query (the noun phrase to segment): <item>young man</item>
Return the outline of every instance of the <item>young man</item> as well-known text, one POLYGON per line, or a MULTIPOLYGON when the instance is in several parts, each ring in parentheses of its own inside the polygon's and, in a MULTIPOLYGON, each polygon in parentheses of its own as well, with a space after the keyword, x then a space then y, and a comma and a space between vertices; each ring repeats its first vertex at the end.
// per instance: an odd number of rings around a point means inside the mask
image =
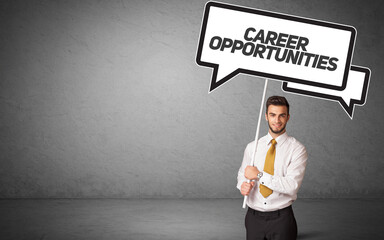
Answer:
POLYGON ((259 139, 255 158, 254 167, 250 166, 255 142, 249 143, 245 149, 243 161, 238 173, 238 182, 237 187, 241 192, 241 194, 248 197, 247 201, 248 209, 245 219, 245 223, 247 240, 293 240, 297 238, 297 227, 296 222, 291 205, 295 201, 304 176, 307 158, 307 153, 305 147, 294 138, 287 135, 286 130, 286 125, 290 118, 289 111, 289 105, 285 97, 273 96, 266 101, 266 112, 265 117, 269 127, 269 131, 267 135, 259 139), (247 183, 247 179, 251 180, 251 183, 247 183))

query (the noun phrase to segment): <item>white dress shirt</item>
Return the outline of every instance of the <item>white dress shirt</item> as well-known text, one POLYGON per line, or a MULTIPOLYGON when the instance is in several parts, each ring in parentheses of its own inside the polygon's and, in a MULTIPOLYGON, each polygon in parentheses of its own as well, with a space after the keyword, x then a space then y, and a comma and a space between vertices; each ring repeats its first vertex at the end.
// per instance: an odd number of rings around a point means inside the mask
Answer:
MULTIPOLYGON (((293 137, 288 136, 286 132, 276 138, 276 152, 274 166, 274 175, 271 175, 263 171, 264 167, 265 159, 267 152, 271 145, 272 136, 269 134, 259 139, 256 153, 254 166, 258 168, 258 170, 263 172, 263 175, 248 195, 247 204, 250 208, 260 211, 275 211, 290 206, 297 198, 297 193, 301 185, 304 176, 307 159, 307 153, 305 147, 293 137), (260 193, 259 188, 260 183, 273 190, 273 193, 266 198, 260 193)), ((238 172, 237 181, 238 179, 237 187, 240 191, 243 182, 248 180, 244 176, 244 171, 247 165, 251 165, 251 159, 255 145, 255 140, 247 145, 245 150, 242 164, 238 172)))

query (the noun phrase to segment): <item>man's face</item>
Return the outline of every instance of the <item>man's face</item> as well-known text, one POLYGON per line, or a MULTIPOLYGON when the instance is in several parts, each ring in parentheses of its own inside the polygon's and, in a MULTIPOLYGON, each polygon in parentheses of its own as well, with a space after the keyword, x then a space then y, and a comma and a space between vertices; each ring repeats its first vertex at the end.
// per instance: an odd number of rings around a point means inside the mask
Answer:
POLYGON ((287 111, 287 107, 285 106, 270 105, 266 114, 266 120, 268 123, 270 131, 275 134, 280 135, 285 132, 285 128, 287 123, 289 119, 289 115, 287 111))

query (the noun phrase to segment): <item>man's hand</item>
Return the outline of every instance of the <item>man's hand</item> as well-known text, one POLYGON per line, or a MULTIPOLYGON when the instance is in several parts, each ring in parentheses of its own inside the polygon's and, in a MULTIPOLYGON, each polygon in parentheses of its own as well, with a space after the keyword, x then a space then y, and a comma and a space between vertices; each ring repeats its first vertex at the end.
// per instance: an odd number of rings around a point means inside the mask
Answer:
POLYGON ((258 176, 259 170, 258 171, 257 167, 248 166, 245 168, 245 172, 244 175, 247 179, 252 180, 258 179, 257 178, 257 174, 258 176))
POLYGON ((253 187, 254 187, 255 183, 256 182, 252 182, 248 183, 247 182, 243 182, 243 184, 241 186, 241 193, 244 197, 245 196, 249 195, 250 192, 253 187))

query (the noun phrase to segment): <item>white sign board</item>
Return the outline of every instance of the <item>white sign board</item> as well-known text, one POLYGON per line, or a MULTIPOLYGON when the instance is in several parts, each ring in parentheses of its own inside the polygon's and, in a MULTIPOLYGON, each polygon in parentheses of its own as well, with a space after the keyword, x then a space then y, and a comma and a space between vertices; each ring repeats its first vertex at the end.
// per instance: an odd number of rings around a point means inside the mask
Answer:
POLYGON ((346 89, 350 73, 356 33, 356 28, 349 26, 261 10, 214 2, 208 2, 205 8, 196 59, 197 63, 202 66, 213 68, 213 71, 209 93, 240 73, 259 76, 287 82, 283 87, 285 91, 327 99, 339 101, 346 110, 345 105, 352 106, 357 103, 361 103, 361 97, 366 95, 366 89, 360 88, 355 91, 355 87, 368 83, 370 71, 355 70, 363 75, 353 73, 354 83, 361 82, 363 84, 349 84, 348 94, 339 92, 346 89), (352 101, 358 94, 360 101, 352 101))

